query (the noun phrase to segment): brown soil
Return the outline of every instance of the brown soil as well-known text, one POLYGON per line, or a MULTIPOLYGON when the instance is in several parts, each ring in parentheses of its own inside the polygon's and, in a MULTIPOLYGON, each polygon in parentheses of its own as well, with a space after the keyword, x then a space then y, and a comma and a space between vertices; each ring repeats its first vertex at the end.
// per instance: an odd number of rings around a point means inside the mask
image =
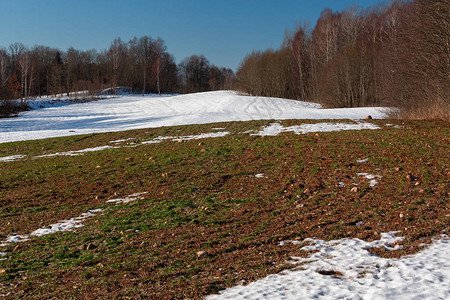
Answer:
MULTIPOLYGON (((106 243, 95 240, 68 244, 68 251, 77 250, 81 253, 94 255, 97 259, 68 266, 48 265, 33 271, 20 271, 16 263, 0 262, 8 276, 1 277, 0 294, 8 294, 7 298, 108 298, 197 299, 237 284, 244 284, 290 267, 286 262, 290 256, 307 256, 298 246, 290 244, 279 246, 280 241, 314 237, 327 240, 349 237, 375 241, 383 232, 398 231, 405 237, 400 250, 371 249, 373 253, 387 257, 396 257, 417 252, 422 244, 441 234, 449 234, 450 210, 449 201, 449 122, 406 122, 403 129, 386 128, 376 131, 359 131, 300 135, 284 134, 278 137, 243 137, 238 141, 233 137, 181 143, 168 142, 125 150, 120 156, 108 157, 104 154, 95 154, 95 164, 88 155, 76 159, 81 168, 69 167, 69 171, 56 178, 52 177, 1 183, 0 190, 8 189, 0 204, 19 211, 2 217, 0 234, 27 233, 43 225, 79 215, 88 208, 100 207, 108 199, 144 191, 148 192, 139 203, 139 209, 149 210, 159 204, 177 199, 193 202, 175 211, 186 220, 174 225, 135 232, 112 228, 107 234, 101 226, 107 216, 93 217, 85 222, 85 227, 76 230, 74 239, 87 235, 117 237, 121 242, 115 253, 106 243), (369 180, 356 173, 380 174, 379 183, 371 188, 369 180), (155 146, 180 155, 166 160, 163 154, 155 155, 155 146), (226 155, 214 153, 221 147, 234 148, 226 155), (46 207, 42 212, 24 213, 33 207, 46 207), (106 175, 116 173, 116 182, 109 182, 106 175), (90 182, 84 174, 100 179, 90 182), (368 163, 357 163, 358 159, 368 158, 368 163), (257 173, 263 173, 265 178, 255 178, 257 173), (138 168, 149 163, 152 167, 138 168)), ((49 243, 44 238, 10 246, 13 253, 32 253, 49 243)), ((119 220, 132 213, 125 206, 112 212, 119 220)), ((57 158, 54 163, 57 168, 72 158, 57 158)), ((337 271, 323 270, 325 276, 341 276, 337 271)), ((283 121, 286 126, 295 125, 300 121, 283 121)), ((22 167, 26 162, 18 162, 9 166, 22 167)), ((372 121, 382 124, 388 121, 372 121)))

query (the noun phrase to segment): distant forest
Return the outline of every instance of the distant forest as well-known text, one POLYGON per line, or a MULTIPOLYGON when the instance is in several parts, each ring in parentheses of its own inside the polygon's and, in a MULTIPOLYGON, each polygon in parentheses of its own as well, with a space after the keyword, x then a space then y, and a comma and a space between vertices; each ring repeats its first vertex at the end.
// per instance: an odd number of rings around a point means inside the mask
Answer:
POLYGON ((177 65, 162 39, 145 36, 125 42, 118 38, 111 43, 109 49, 99 52, 95 50, 82 51, 71 48, 65 51, 44 46, 27 47, 20 43, 15 43, 6 48, 0 48, 0 113, 11 107, 11 99, 26 99, 37 96, 62 94, 77 91, 88 91, 91 96, 105 89, 121 86, 130 88, 137 93, 186 93, 225 89, 236 89, 252 95, 277 97, 318 102, 331 107, 388 106, 397 108, 391 116, 404 118, 450 118, 450 9, 449 0, 396 0, 363 10, 354 5, 338 13, 325 8, 314 28, 302 23, 292 32, 286 33, 283 44, 277 50, 254 51, 244 58, 235 75, 231 69, 218 67, 212 64, 202 55, 192 55, 177 65))
POLYGON ((112 88, 120 86, 131 88, 134 93, 187 93, 223 89, 233 89, 234 73, 230 68, 220 68, 212 64, 202 55, 193 55, 184 59, 178 66, 173 56, 168 52, 164 41, 160 38, 154 39, 148 35, 125 42, 118 38, 111 43, 109 49, 99 52, 95 50, 82 51, 71 48, 64 52, 59 49, 42 46, 36 46, 29 48, 20 43, 15 43, 6 48, 0 48, 0 100, 6 105, 10 99, 27 99, 35 96, 65 94, 76 91, 89 91, 90 96, 107 88, 112 88))
POLYGON ((254 51, 244 59, 236 74, 239 88, 250 94, 321 102, 328 107, 392 106, 400 109, 393 111, 395 116, 405 118, 450 118, 450 4, 448 0, 416 0, 414 1, 394 1, 361 11, 356 5, 337 13, 325 8, 313 29, 305 24, 299 25, 295 32, 286 34, 284 42, 278 50, 254 51))

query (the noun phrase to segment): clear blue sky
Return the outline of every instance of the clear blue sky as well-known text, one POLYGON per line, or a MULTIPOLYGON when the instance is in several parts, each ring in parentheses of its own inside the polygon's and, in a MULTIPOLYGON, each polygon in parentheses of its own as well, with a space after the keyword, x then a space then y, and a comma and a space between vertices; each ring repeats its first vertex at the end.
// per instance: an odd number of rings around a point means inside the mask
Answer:
POLYGON ((307 22, 314 26, 323 8, 330 8, 334 11, 356 4, 363 8, 385 1, 377 0, 222 0, 92 0, 0 0, 0 47, 7 47, 16 41, 31 47, 38 44, 66 50, 72 46, 77 49, 85 50, 94 48, 98 50, 107 49, 116 37, 121 37, 125 42, 135 36, 149 35, 155 38, 160 37, 165 41, 169 52, 175 56, 177 62, 193 54, 204 54, 210 62, 220 66, 230 67, 235 70, 245 55, 253 50, 264 50, 270 47, 279 48, 286 30, 295 28, 296 24, 307 22))

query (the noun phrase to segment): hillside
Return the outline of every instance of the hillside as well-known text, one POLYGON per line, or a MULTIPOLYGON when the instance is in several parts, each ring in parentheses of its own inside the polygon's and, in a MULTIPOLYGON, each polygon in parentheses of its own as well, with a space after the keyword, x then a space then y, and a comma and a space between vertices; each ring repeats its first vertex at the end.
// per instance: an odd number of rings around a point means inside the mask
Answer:
POLYGON ((364 119, 368 114, 375 118, 380 118, 384 115, 381 108, 325 109, 321 109, 319 104, 274 98, 243 96, 231 91, 219 91, 166 97, 150 96, 128 96, 106 99, 93 102, 64 105, 60 102, 54 102, 55 106, 21 113, 19 118, 0 119, 0 142, 5 142, 82 134, 168 126, 219 122, 273 119, 364 119))
POLYGON ((315 105, 271 98, 258 99, 222 92, 161 98, 126 97, 25 112, 13 120, 22 124, 14 130, 5 130, 13 123, 1 123, 3 138, 9 133, 10 140, 34 139, 0 144, 0 295, 5 298, 123 298, 198 299, 238 285, 246 285, 249 290, 239 287, 226 291, 224 297, 310 297, 333 297, 338 290, 343 297, 411 297, 419 294, 425 298, 445 298, 450 295, 448 254, 449 214, 449 165, 450 123, 442 121, 360 120, 368 114, 379 117, 374 109, 346 110, 322 110, 315 105), (89 134, 43 139, 48 134, 63 134, 74 130, 95 130, 89 134), (289 261, 300 263, 301 268, 284 276, 265 277, 298 266, 289 261), (204 123, 174 126, 169 122, 204 123), (308 116, 327 120, 304 120, 308 116), (399 258, 413 253, 412 259, 399 258), (28 124, 30 130, 17 130, 28 124), (305 273, 312 281, 306 283, 305 273))

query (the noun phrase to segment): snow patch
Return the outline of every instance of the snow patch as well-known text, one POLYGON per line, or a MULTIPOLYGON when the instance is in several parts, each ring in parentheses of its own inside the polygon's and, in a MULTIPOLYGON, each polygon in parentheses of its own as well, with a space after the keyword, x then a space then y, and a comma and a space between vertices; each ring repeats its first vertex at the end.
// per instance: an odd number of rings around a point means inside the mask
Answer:
POLYGON ((2 247, 7 246, 12 243, 24 242, 29 240, 29 237, 26 235, 12 235, 7 237, 6 241, 3 241, 0 245, 2 247))
POLYGON ((380 179, 383 177, 379 175, 375 175, 366 173, 358 173, 358 176, 362 176, 370 180, 369 183, 370 186, 373 187, 377 184, 378 184, 378 181, 374 178, 378 178, 380 179))
POLYGON ((63 152, 56 153, 37 156, 33 157, 36 158, 41 158, 59 156, 78 156, 88 152, 94 152, 101 151, 107 149, 112 149, 117 148, 119 147, 107 146, 100 146, 98 147, 88 148, 80 150, 63 152))
MULTIPOLYGON (((448 258, 450 254, 450 241, 448 236, 442 236, 427 248, 416 254, 398 259, 388 259, 379 257, 368 252, 369 248, 382 247, 391 250, 399 248, 391 246, 403 239, 395 236, 395 232, 381 234, 380 240, 369 242, 358 239, 345 239, 330 241, 326 241, 315 239, 307 239, 302 242, 310 242, 309 246, 301 247, 305 251, 318 251, 307 258, 294 258, 293 263, 300 265, 294 269, 271 275, 245 286, 238 286, 224 290, 220 294, 207 297, 207 299, 351 299, 450 299, 450 262, 448 258)), ((295 244, 301 243, 296 240, 295 244)))
POLYGON ((325 123, 307 124, 297 125, 286 127, 283 126, 279 123, 272 123, 268 126, 264 127, 261 131, 257 133, 251 135, 266 136, 276 136, 283 132, 293 132, 296 134, 304 134, 314 132, 328 132, 348 130, 352 130, 381 129, 378 126, 371 123, 364 122, 360 122, 355 124, 341 123, 325 123))
POLYGON ((107 142, 110 143, 120 143, 125 142, 136 139, 134 138, 129 138, 125 139, 121 139, 107 142))
POLYGON ((112 199, 105 202, 109 203, 128 203, 134 201, 135 201, 142 198, 141 196, 147 193, 148 192, 139 192, 141 193, 136 193, 128 196, 124 198, 123 198, 112 199))
POLYGON ((16 235, 8 236, 7 239, 0 244, 0 247, 4 247, 14 243, 24 242, 30 240, 30 236, 42 236, 55 233, 61 231, 69 231, 75 228, 78 228, 84 226, 82 223, 84 220, 95 215, 104 210, 100 209, 94 209, 87 212, 88 213, 83 213, 81 216, 67 220, 60 221, 59 223, 51 224, 46 227, 41 228, 36 230, 32 232, 28 235, 16 235))
POLYGON ((264 174, 260 173, 261 174, 256 174, 255 177, 258 178, 265 178, 266 176, 264 174))
POLYGON ((208 133, 204 133, 197 135, 192 135, 177 137, 172 140, 174 141, 185 141, 201 139, 210 138, 216 138, 223 137, 230 134, 230 132, 224 131, 225 132, 208 133))
POLYGON ((12 155, 14 156, 0 157, 0 162, 10 162, 20 160, 24 158, 26 156, 24 155, 12 155))
MULTIPOLYGON (((142 142, 141 145, 159 143, 165 140, 172 140, 177 142, 209 138, 214 138, 223 137, 230 134, 229 132, 216 132, 214 133, 203 133, 198 135, 178 136, 161 136, 151 140, 142 142)), ((33 157, 34 159, 41 158, 60 156, 77 156, 82 155, 88 152, 93 152, 102 151, 108 149, 119 149, 123 147, 119 146, 111 146, 107 145, 105 146, 101 146, 79 150, 55 153, 36 156, 33 157)), ((26 155, 17 155, 13 156, 4 157, 0 158, 0 162, 7 162, 16 161, 24 158, 26 155)), ((134 139, 134 138, 112 141, 108 143, 119 143, 127 141, 134 139)), ((137 144, 125 147, 136 147, 140 144, 137 144)))
POLYGON ((52 234, 61 231, 69 231, 75 228, 79 228, 85 226, 81 223, 88 218, 94 216, 98 213, 104 211, 101 209, 92 209, 78 217, 67 220, 60 221, 59 223, 51 224, 49 226, 38 229, 32 232, 30 235, 35 236, 42 236, 52 234))
MULTIPOLYGON (((5 241, 1 242, 0 247, 4 247, 14 243, 24 242, 29 240, 31 236, 42 236, 55 233, 61 231, 69 231, 75 228, 79 228, 85 226, 81 223, 86 219, 92 217, 99 213, 103 211, 103 209, 92 209, 85 213, 83 213, 78 217, 72 218, 68 220, 64 220, 57 223, 51 224, 45 227, 43 227, 32 232, 28 235, 16 235, 8 236, 5 241)), ((122 199, 115 199, 109 200, 106 202, 121 203, 126 203, 140 199, 142 195, 146 194, 148 192, 142 192, 138 193, 132 194, 122 199)))
POLYGON ((214 138, 223 137, 230 134, 230 132, 224 131, 226 132, 205 133, 200 134, 198 135, 178 136, 160 136, 148 141, 144 141, 140 144, 150 144, 159 143, 165 140, 170 140, 178 142, 193 140, 209 138, 214 138))
POLYGON ((368 161, 367 157, 366 159, 359 159, 358 158, 357 163, 367 163, 368 161))

